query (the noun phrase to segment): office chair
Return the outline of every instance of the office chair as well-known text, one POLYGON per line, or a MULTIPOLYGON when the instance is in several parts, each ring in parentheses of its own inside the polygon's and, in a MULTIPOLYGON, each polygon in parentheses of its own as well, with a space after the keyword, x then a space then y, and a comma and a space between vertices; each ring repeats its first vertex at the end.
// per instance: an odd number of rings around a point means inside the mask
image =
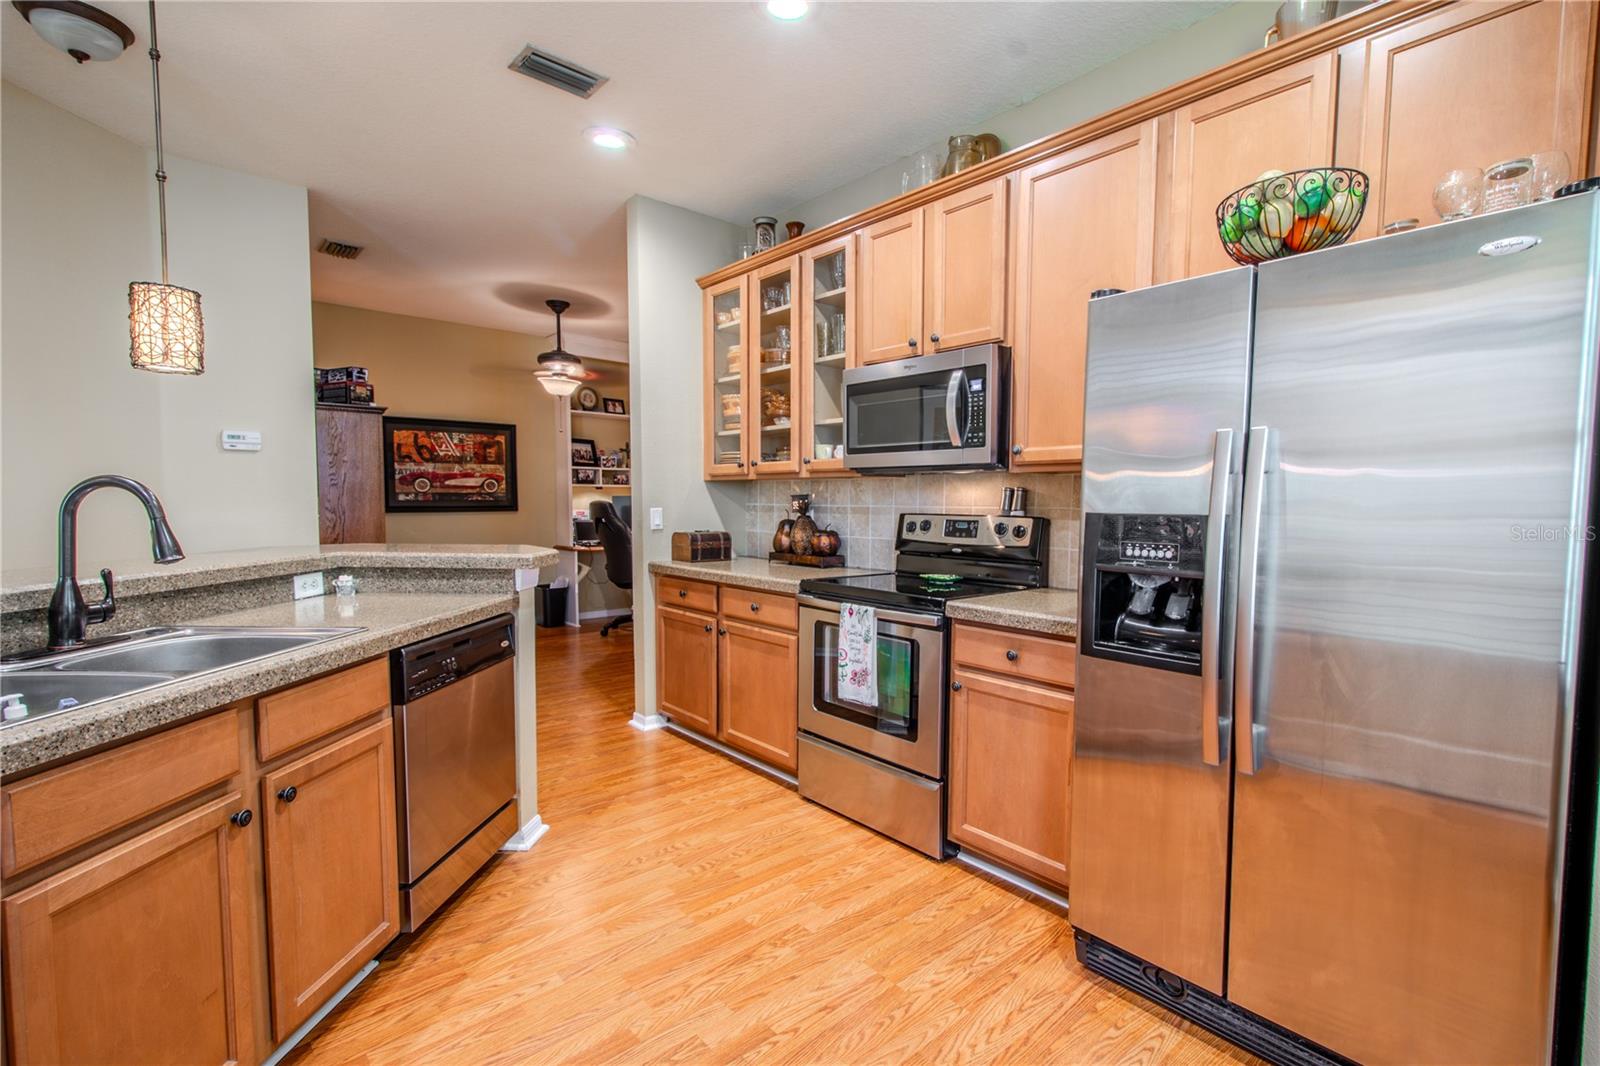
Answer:
MULTIPOLYGON (((610 501, 599 500, 590 504, 590 516, 595 525, 604 554, 608 578, 612 584, 631 593, 632 585, 632 559, 631 528, 623 521, 610 501)), ((631 608, 628 613, 609 620, 602 626, 600 634, 605 637, 612 629, 634 622, 631 608)))

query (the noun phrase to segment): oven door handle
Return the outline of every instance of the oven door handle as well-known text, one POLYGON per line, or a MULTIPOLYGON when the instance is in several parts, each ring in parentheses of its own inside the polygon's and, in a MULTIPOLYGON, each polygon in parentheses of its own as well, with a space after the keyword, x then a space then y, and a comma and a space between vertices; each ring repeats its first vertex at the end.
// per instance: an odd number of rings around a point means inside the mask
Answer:
POLYGON ((945 400, 945 408, 950 444, 956 448, 962 447, 963 433, 958 425, 959 415, 959 398, 966 375, 962 368, 951 371, 947 386, 945 400))
MULTIPOLYGON (((876 617, 880 622, 896 623, 915 628, 936 630, 944 628, 944 619, 939 616, 907 612, 881 607, 875 607, 876 617)), ((798 598, 798 605, 835 617, 840 614, 840 603, 836 601, 824 600, 801 594, 798 598)))

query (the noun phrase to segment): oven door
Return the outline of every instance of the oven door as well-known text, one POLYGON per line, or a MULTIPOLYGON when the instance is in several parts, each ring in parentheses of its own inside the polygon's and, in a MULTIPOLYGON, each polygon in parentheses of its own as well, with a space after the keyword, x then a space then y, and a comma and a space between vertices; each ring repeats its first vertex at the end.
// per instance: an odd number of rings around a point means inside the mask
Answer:
POLYGON ((922 356, 847 370, 844 375, 845 466, 854 469, 888 470, 1000 468, 1006 460, 1007 418, 1006 350, 997 345, 984 345, 928 356, 922 356))
POLYGON ((800 679, 799 724, 801 730, 936 780, 943 777, 945 634, 942 617, 883 609, 877 609, 878 661, 878 707, 872 708, 839 697, 837 679, 840 604, 802 597, 800 615, 800 679))

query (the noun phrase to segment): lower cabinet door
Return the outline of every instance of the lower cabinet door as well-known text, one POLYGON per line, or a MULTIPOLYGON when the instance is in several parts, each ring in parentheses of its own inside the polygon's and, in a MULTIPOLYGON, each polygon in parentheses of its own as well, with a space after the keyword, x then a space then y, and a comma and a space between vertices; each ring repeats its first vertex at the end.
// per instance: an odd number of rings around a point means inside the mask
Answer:
POLYGON ((657 694, 659 709, 677 723, 710 736, 717 736, 717 647, 716 624, 713 616, 663 606, 657 608, 657 694))
POLYGON ((275 1040, 285 1039, 398 933, 398 878, 392 723, 387 718, 361 731, 325 746, 262 777, 269 947, 272 981, 272 1019, 275 1040))
POLYGON ((1070 773, 1073 745, 1073 695, 1063 690, 959 670, 953 673, 950 712, 950 778, 949 835, 953 840, 1017 870, 1064 888, 1068 883, 1070 773))
POLYGON ((70 868, 3 901, 10 1060, 13 1064, 147 1062, 224 1063, 255 1060, 253 965, 255 908, 251 888, 250 831, 232 821, 246 806, 236 792, 178 817, 70 868))
POLYGON ((797 765, 797 633, 724 620, 721 630, 719 705, 720 715, 719 740, 774 766, 793 772, 797 765))

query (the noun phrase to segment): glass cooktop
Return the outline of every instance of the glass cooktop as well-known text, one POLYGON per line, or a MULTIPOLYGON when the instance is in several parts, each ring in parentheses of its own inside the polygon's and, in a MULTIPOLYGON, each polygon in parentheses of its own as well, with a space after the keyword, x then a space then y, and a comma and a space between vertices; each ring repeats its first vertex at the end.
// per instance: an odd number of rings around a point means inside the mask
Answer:
POLYGON ((949 600, 1020 590, 1026 585, 978 580, 951 575, 955 580, 941 580, 938 575, 928 574, 881 573, 848 577, 808 579, 801 582, 800 592, 826 599, 896 607, 917 608, 941 612, 949 600))

